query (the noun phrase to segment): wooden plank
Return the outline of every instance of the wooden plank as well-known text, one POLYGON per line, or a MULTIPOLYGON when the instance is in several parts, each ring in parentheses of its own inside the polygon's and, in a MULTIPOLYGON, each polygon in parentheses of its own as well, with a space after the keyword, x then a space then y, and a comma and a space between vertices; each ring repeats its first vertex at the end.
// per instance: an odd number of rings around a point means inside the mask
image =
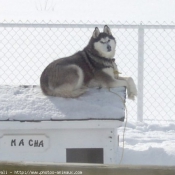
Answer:
POLYGON ((36 175, 44 174, 42 175, 51 174, 56 174, 54 175, 61 174, 59 175, 68 174, 72 174, 93 175, 174 175, 175 173, 175 165, 174 167, 162 166, 130 166, 124 165, 126 166, 112 165, 92 164, 59 164, 39 163, 16 163, 0 162, 0 174, 16 175, 17 174, 28 174, 26 175, 33 174, 38 174, 36 175))

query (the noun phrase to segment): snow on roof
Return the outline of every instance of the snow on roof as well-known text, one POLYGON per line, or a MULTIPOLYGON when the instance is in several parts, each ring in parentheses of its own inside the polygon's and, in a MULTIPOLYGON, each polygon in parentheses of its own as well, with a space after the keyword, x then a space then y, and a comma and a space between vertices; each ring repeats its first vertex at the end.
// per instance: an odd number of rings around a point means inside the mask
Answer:
POLYGON ((124 87, 114 88, 110 90, 118 94, 118 96, 110 92, 106 89, 90 89, 83 95, 78 98, 71 99, 71 98, 52 97, 43 95, 40 89, 40 87, 36 86, 0 86, 1 95, 0 96, 0 120, 32 121, 55 120, 96 120, 94 119, 101 120, 119 120, 123 121, 125 116, 125 112, 124 105, 120 97, 124 99, 126 95, 124 87))

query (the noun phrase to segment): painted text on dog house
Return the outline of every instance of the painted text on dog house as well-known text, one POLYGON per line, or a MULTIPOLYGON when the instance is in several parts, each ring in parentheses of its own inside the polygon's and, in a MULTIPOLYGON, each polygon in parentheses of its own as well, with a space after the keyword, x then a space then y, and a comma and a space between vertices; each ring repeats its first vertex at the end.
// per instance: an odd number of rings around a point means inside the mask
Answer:
POLYGON ((0 143, 1 143, 0 149, 6 151, 6 150, 11 151, 28 152, 41 151, 45 151, 49 146, 49 138, 45 135, 30 135, 24 134, 26 135, 20 134, 22 135, 5 135, 0 139, 0 143))

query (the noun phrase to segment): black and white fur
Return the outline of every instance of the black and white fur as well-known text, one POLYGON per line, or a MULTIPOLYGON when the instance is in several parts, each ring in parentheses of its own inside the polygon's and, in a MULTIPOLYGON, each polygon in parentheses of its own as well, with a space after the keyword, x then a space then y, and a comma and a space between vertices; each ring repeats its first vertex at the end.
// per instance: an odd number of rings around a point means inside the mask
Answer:
POLYGON ((83 50, 78 52, 71 56, 55 60, 46 67, 41 76, 40 81, 41 89, 45 95, 65 97, 70 98, 74 98, 79 96, 86 92, 87 88, 89 87, 112 88, 124 86, 127 88, 128 98, 134 99, 137 94, 135 83, 131 77, 120 77, 117 73, 117 67, 113 58, 115 54, 116 43, 115 39, 112 35, 110 28, 106 24, 102 33, 100 33, 99 29, 96 27, 90 40, 87 46, 83 50))

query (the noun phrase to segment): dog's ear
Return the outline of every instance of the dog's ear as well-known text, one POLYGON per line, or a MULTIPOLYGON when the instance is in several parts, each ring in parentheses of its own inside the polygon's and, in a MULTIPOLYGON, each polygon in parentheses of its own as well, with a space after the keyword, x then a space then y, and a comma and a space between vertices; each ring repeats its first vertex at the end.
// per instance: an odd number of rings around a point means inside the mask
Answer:
POLYGON ((110 28, 106 25, 105 24, 103 32, 109 35, 112 35, 110 28))
POLYGON ((100 32, 98 28, 99 27, 95 27, 95 29, 93 33, 93 38, 97 38, 99 36, 100 32))

